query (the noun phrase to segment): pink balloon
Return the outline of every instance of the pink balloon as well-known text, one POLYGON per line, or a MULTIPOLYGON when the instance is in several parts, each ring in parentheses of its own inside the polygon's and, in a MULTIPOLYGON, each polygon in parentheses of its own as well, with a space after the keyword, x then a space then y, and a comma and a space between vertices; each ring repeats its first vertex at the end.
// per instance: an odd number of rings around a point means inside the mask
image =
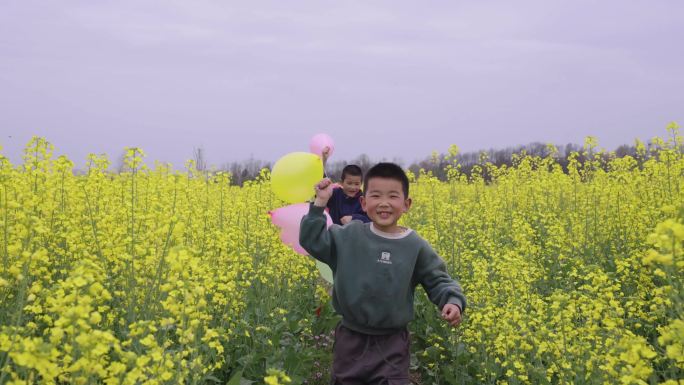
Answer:
POLYGON ((323 133, 319 133, 312 137, 310 141, 310 152, 321 156, 324 148, 329 146, 330 150, 328 156, 331 157, 334 150, 334 142, 332 138, 328 135, 323 133))
MULTIPOLYGON (((276 209, 269 212, 273 224, 281 229, 280 237, 283 243, 292 247, 298 254, 307 255, 309 254, 303 249, 299 243, 300 223, 302 217, 308 213, 309 209, 309 203, 298 203, 276 209)), ((324 212, 327 222, 327 227, 332 226, 332 220, 328 213, 324 212)))

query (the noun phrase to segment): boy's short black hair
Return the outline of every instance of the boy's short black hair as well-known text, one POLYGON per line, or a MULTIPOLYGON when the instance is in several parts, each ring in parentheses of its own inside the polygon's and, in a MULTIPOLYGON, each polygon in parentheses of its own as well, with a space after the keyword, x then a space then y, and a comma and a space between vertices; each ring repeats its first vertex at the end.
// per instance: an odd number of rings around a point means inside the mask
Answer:
POLYGON ((361 168, 358 166, 353 164, 349 164, 343 168, 341 175, 341 181, 345 181, 343 180, 348 176, 357 176, 362 177, 363 175, 361 168))
POLYGON ((382 162, 376 164, 367 171, 364 180, 363 191, 366 192, 368 187, 368 183, 371 178, 386 178, 399 181, 402 185, 404 196, 404 198, 408 198, 409 194, 409 181, 407 176, 403 169, 395 163, 386 162, 382 162))

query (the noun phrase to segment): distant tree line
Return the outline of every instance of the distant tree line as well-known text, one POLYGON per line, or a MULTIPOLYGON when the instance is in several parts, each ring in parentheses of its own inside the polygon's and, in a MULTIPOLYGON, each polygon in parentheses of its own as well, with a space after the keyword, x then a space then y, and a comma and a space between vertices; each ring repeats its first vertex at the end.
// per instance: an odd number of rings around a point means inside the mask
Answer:
MULTIPOLYGON (((456 146, 451 146, 447 154, 435 152, 422 160, 413 162, 407 167, 401 159, 395 158, 391 160, 383 159, 373 159, 364 154, 348 161, 344 160, 328 162, 325 166, 326 175, 339 182, 342 169, 348 164, 356 164, 365 172, 376 163, 380 161, 391 161, 417 174, 421 169, 441 180, 446 180, 446 165, 459 164, 461 173, 470 176, 474 166, 491 163, 498 167, 513 165, 515 156, 527 155, 544 158, 552 155, 565 172, 569 162, 570 154, 577 153, 577 159, 581 164, 588 158, 598 155, 606 160, 614 157, 619 158, 629 156, 635 157, 638 151, 636 145, 622 145, 612 152, 597 149, 590 146, 571 143, 561 146, 536 142, 520 146, 461 153, 456 146)), ((263 168, 271 168, 272 164, 267 162, 251 158, 245 161, 226 163, 218 170, 230 172, 231 176, 231 184, 242 185, 245 181, 254 180, 263 168)), ((647 157, 658 145, 652 143, 644 144, 647 157)), ((207 164, 199 159, 195 159, 195 164, 207 164)))
MULTIPOLYGON (((446 154, 435 152, 423 159, 412 163, 407 167, 400 158, 390 160, 417 175, 421 170, 441 180, 446 180, 449 166, 457 168, 461 174, 471 177, 474 169, 487 180, 486 164, 491 164, 499 168, 504 165, 510 167, 515 165, 517 159, 526 156, 545 158, 550 157, 567 172, 571 157, 581 164, 588 160, 603 160, 599 164, 607 165, 607 160, 629 156, 636 158, 641 162, 657 154, 660 149, 676 149, 678 154, 684 154, 684 137, 679 134, 679 125, 672 121, 667 128, 669 134, 667 140, 655 137, 646 143, 636 140, 634 145, 622 145, 613 151, 598 148, 598 144, 595 138, 587 137, 583 146, 571 143, 561 146, 536 142, 520 146, 461 153, 456 145, 450 146, 446 154)), ((198 170, 205 176, 218 171, 229 173, 231 184, 242 186, 245 182, 254 180, 261 175, 261 171, 272 167, 272 163, 251 157, 245 161, 225 163, 217 167, 208 165, 204 148, 193 148, 193 158, 186 162, 186 168, 193 173, 198 170)), ((143 151, 136 147, 126 148, 111 166, 106 154, 92 155, 95 161, 105 164, 105 168, 115 173, 130 172, 130 163, 142 162, 143 151)), ((335 181, 339 181, 342 170, 347 164, 354 164, 360 167, 364 173, 376 163, 387 159, 372 159, 365 153, 353 159, 328 162, 325 166, 325 174, 335 181)), ((30 154, 35 143, 43 143, 48 149, 46 157, 52 157, 52 145, 43 138, 34 137, 24 151, 30 154)), ((86 169, 74 169, 74 173, 79 175, 88 173, 89 164, 86 169)))
MULTIPOLYGON (((505 165, 509 167, 513 165, 515 156, 525 155, 543 158, 553 156, 556 162, 566 173, 569 162, 569 157, 573 152, 578 154, 577 160, 582 164, 589 157, 593 157, 597 151, 593 149, 588 152, 586 146, 570 143, 563 146, 534 142, 529 144, 501 149, 492 149, 473 152, 459 153, 457 148, 451 147, 449 153, 445 154, 434 153, 429 157, 410 165, 408 169, 417 174, 421 169, 441 180, 446 180, 447 164, 458 164, 463 174, 470 176, 475 166, 490 163, 498 167, 505 165)), ((604 151, 600 155, 607 160, 611 156, 618 157, 633 156, 637 154, 636 146, 622 145, 612 153, 604 151)))

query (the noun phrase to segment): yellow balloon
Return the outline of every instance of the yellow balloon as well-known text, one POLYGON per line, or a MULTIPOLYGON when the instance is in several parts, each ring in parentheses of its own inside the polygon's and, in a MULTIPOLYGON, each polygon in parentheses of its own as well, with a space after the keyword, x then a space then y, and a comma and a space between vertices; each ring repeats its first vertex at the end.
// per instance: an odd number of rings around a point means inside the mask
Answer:
POLYGON ((324 170, 322 160, 315 154, 304 152, 293 152, 281 157, 274 165, 271 172, 271 183, 272 189, 277 197, 289 203, 298 203, 306 201, 315 195, 314 185, 322 179, 324 170))

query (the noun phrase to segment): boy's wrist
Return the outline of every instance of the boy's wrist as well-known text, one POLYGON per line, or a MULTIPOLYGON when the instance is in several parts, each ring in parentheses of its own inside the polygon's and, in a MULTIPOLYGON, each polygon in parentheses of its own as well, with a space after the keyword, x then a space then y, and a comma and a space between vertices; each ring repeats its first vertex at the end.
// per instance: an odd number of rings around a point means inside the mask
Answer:
POLYGON ((458 307, 461 314, 463 313, 463 309, 464 307, 462 302, 456 297, 452 297, 447 300, 447 304, 452 304, 458 307))
POLYGON ((314 206, 320 207, 324 207, 323 208, 327 206, 328 199, 317 197, 316 197, 313 202, 314 206))

